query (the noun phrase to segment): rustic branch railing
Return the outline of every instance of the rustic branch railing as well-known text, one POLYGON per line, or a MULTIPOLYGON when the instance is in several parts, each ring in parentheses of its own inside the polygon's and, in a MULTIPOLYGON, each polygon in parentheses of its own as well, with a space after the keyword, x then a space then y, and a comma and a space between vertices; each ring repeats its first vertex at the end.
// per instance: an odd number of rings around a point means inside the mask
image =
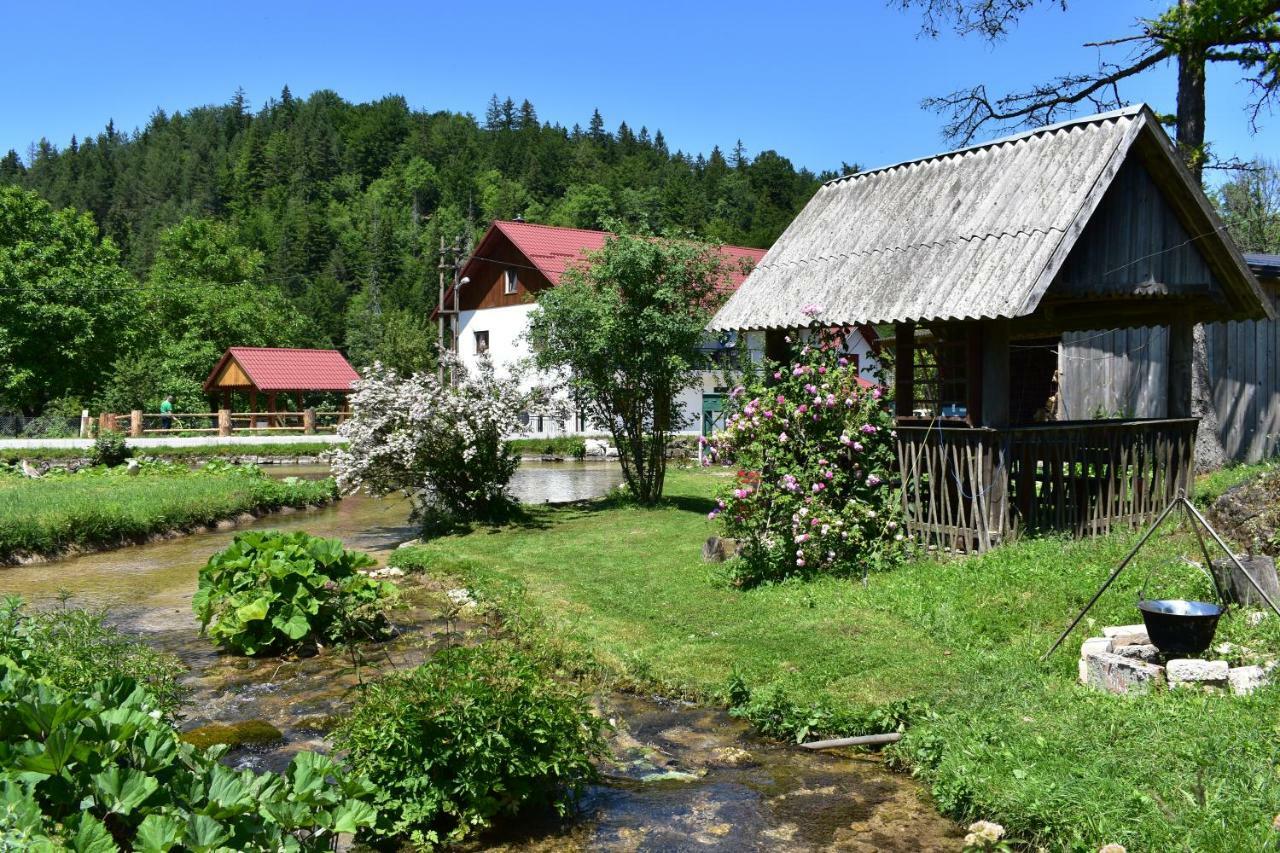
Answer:
POLYGON ((297 411, 232 412, 226 409, 209 413, 174 412, 169 414, 147 413, 137 409, 127 413, 100 413, 98 420, 98 434, 108 431, 124 431, 130 436, 190 434, 207 433, 228 436, 237 431, 248 431, 256 433, 285 431, 312 434, 319 432, 334 432, 350 415, 346 410, 318 411, 311 409, 297 411))
POLYGON ((928 545, 959 552, 984 551, 1024 531, 1066 530, 1077 536, 1098 535, 1120 525, 1134 527, 1150 520, 1181 490, 1191 491, 1196 419, 1160 419, 1045 423, 1004 429, 902 425, 897 428, 903 511, 908 534, 928 545))

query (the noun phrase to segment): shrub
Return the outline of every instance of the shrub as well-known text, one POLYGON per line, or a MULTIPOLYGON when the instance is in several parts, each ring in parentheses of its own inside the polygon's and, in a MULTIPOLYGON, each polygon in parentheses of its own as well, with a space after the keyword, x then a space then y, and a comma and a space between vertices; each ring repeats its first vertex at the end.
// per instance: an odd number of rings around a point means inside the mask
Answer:
POLYGON ((770 366, 733 390, 734 411, 729 415, 725 429, 713 438, 713 454, 737 462, 737 480, 724 489, 710 517, 721 517, 727 534, 739 540, 741 559, 733 562, 734 580, 742 585, 818 572, 866 571, 900 561, 905 541, 898 526, 899 502, 891 473, 895 463, 892 416, 883 389, 859 381, 857 370, 841 353, 838 334, 822 334, 803 348, 792 366, 770 366))
POLYGON ((127 444, 124 435, 115 431, 104 431, 95 441, 90 452, 90 464, 94 466, 117 467, 133 456, 133 451, 127 444))
POLYGON ((381 637, 387 628, 383 609, 396 590, 392 583, 375 581, 358 571, 376 564, 367 554, 344 549, 340 540, 315 537, 301 531, 291 533, 250 531, 236 537, 230 546, 212 556, 200 572, 192 607, 215 643, 248 655, 275 653, 306 646, 381 637))
POLYGON ((107 677, 129 677, 146 687, 157 708, 171 718, 188 692, 178 681, 187 669, 175 656, 159 652, 142 642, 126 636, 104 624, 104 614, 72 609, 38 613, 25 612, 22 598, 11 595, 0 602, 0 657, 6 657, 58 687, 73 693, 87 691, 90 685, 107 677))
POLYGON ((4 849, 145 850, 329 850, 338 833, 353 832, 374 823, 375 811, 363 798, 370 794, 366 781, 346 775, 331 759, 308 752, 295 756, 284 776, 233 770, 219 763, 223 748, 204 751, 180 741, 174 728, 164 720, 151 695, 131 679, 117 677, 93 683, 78 691, 67 691, 38 678, 8 658, 0 657, 0 844, 4 849))
POLYGON ((521 432, 520 413, 538 405, 545 395, 540 389, 524 390, 519 372, 499 378, 486 358, 473 376, 454 356, 441 356, 452 382, 441 382, 434 373, 420 373, 404 378, 378 364, 367 369, 350 394, 351 416, 338 430, 349 445, 329 453, 339 485, 344 491, 363 487, 377 495, 400 491, 412 500, 416 517, 448 521, 493 520, 504 516, 512 505, 506 489, 519 460, 503 437, 521 432))
POLYGON ((338 749, 349 750, 349 761, 366 773, 377 791, 378 823, 366 832, 367 840, 401 838, 422 846, 457 840, 490 825, 495 816, 516 813, 525 806, 550 805, 564 815, 582 786, 594 777, 593 758, 603 753, 602 721, 591 713, 583 697, 545 674, 527 655, 506 644, 493 642, 480 647, 449 647, 412 672, 389 677, 369 687, 332 736, 338 749))

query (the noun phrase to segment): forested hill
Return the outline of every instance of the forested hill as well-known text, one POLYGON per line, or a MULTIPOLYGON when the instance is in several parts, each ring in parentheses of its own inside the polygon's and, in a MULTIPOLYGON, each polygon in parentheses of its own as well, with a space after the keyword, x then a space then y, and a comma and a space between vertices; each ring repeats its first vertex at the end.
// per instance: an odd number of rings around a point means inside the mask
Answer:
POLYGON ((478 229, 494 218, 523 217, 530 221, 597 229, 608 219, 657 230, 675 226, 721 241, 763 247, 772 242, 825 177, 798 169, 776 152, 691 155, 669 149, 661 132, 621 124, 611 132, 597 111, 584 128, 542 123, 532 104, 492 99, 481 121, 468 114, 415 111, 399 95, 356 105, 327 90, 298 101, 287 90, 254 113, 239 92, 228 104, 154 116, 145 128, 126 135, 110 125, 94 138, 72 139, 63 149, 43 140, 22 157, 11 151, 0 165, 0 180, 35 190, 54 205, 88 210, 121 250, 123 262, 139 279, 148 275, 160 231, 187 216, 223 220, 233 225, 237 240, 264 253, 266 275, 306 308, 338 346, 344 342, 346 299, 376 284, 383 307, 425 307, 434 298, 438 240, 443 233, 452 241, 469 220, 478 229))

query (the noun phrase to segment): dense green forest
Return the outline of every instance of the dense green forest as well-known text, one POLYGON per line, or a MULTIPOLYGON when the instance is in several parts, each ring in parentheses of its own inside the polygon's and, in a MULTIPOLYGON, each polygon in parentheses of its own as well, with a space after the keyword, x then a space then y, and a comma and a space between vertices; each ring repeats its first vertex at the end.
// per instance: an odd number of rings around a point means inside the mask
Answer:
MULTIPOLYGON (((56 209, 86 212, 105 243, 89 248, 81 225, 74 238, 87 267, 33 270, 0 272, 0 313, 27 298, 26 330, 0 328, 0 353, 38 359, 0 370, 0 408, 38 410, 50 405, 154 406, 164 393, 177 393, 181 406, 200 407, 198 385, 222 348, 232 344, 338 346, 360 364, 378 357, 406 370, 430 362, 432 342, 427 316, 436 297, 440 240, 477 235, 491 219, 522 216, 529 221, 596 229, 612 222, 633 230, 680 230, 727 243, 768 247, 829 173, 815 174, 768 150, 749 158, 738 143, 726 157, 718 147, 705 156, 670 150, 661 132, 621 124, 611 132, 597 110, 584 127, 544 123, 531 103, 492 98, 482 118, 452 112, 412 110, 399 95, 356 105, 327 90, 296 100, 287 88, 254 112, 240 91, 227 104, 168 114, 158 111, 144 128, 124 133, 113 125, 60 148, 45 140, 0 159, 0 182, 33 191, 56 209), (80 362, 72 366, 54 339, 100 326, 93 341, 76 342, 80 362), (48 317, 50 298, 71 302, 68 312, 48 317)), ((31 226, 41 215, 25 208, 4 218, 31 226)))

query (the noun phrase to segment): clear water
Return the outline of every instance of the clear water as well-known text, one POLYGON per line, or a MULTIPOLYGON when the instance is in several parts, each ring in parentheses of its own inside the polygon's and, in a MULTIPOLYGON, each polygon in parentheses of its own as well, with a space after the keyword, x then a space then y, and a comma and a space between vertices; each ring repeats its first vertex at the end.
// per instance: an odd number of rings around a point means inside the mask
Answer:
MULTIPOLYGON (((961 847, 958 828, 938 815, 914 780, 885 771, 875 758, 811 753, 751 737, 746 725, 719 711, 650 698, 611 694, 596 698, 602 714, 617 721, 601 783, 587 791, 574 821, 536 815, 518 819, 474 843, 471 848, 522 851, 573 850, 957 850, 961 847)), ((415 666, 467 626, 446 625, 440 618, 444 589, 406 584, 408 606, 394 614, 398 637, 369 651, 359 670, 337 653, 293 661, 245 659, 221 654, 202 638, 189 606, 199 568, 211 553, 227 544, 237 531, 219 531, 37 565, 0 569, 0 593, 19 593, 39 607, 54 606, 64 590, 73 606, 107 608, 111 622, 178 656, 191 668, 185 729, 212 722, 267 721, 283 732, 282 743, 232 751, 226 760, 237 766, 281 770, 298 749, 327 749, 324 731, 350 702, 360 682, 383 672, 415 666)), ((261 519, 251 527, 307 531, 341 539, 383 561, 398 543, 416 536, 404 501, 353 496, 325 509, 261 519)), ((574 500, 601 494, 621 477, 614 463, 547 463, 521 466, 517 491, 524 500, 574 500)), ((277 476, 317 473, 277 468, 277 476)))

